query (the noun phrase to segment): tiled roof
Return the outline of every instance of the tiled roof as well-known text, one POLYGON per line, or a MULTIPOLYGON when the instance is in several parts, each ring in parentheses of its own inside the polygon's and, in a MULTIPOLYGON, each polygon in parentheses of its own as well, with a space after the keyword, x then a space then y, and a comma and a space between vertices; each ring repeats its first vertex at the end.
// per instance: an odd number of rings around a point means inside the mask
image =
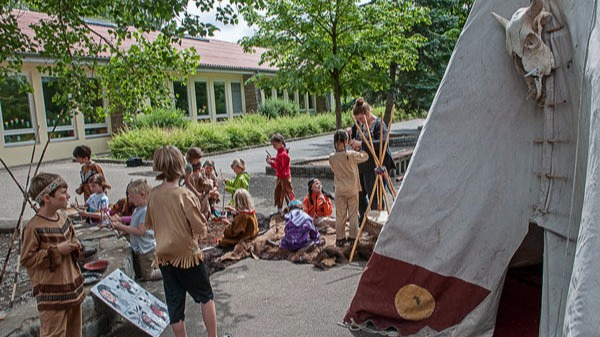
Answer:
MULTIPOLYGON (((200 56, 199 68, 218 69, 237 71, 263 71, 272 72, 277 69, 266 65, 259 65, 260 56, 265 50, 261 48, 256 48, 256 53, 245 53, 240 45, 235 43, 206 38, 184 38, 180 46, 176 44, 177 49, 194 48, 200 56)), ((34 25, 41 21, 50 19, 50 16, 43 13, 21 10, 13 10, 13 14, 18 18, 18 23, 21 31, 31 39, 35 36, 35 31, 29 26, 34 25)), ((111 28, 110 24, 104 24, 92 21, 88 21, 89 27, 106 39, 110 39, 110 35, 107 31, 111 28)), ((134 40, 128 40, 123 43, 123 48, 127 49, 133 44, 134 40)), ((98 55, 102 58, 108 59, 111 55, 107 52, 98 55)), ((152 32, 147 35, 152 39, 156 37, 158 33, 152 32)), ((100 37, 94 36, 95 40, 99 41, 100 37)))

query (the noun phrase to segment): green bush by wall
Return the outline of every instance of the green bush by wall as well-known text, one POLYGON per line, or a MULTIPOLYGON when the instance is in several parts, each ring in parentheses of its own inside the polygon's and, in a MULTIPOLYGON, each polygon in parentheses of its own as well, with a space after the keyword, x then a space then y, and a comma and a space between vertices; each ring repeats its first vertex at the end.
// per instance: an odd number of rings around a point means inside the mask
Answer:
MULTIPOLYGON (((335 113, 319 113, 315 115, 310 115, 306 113, 300 113, 294 117, 290 116, 271 118, 258 114, 248 114, 238 118, 218 123, 199 123, 187 121, 183 127, 168 127, 162 128, 152 124, 147 127, 129 127, 114 136, 108 144, 112 158, 125 159, 131 156, 137 156, 150 160, 156 148, 166 145, 173 145, 177 147, 184 153, 189 147, 196 146, 201 148, 204 153, 212 153, 254 145, 267 144, 272 134, 281 133, 286 139, 302 137, 335 131, 335 113)), ((342 124, 344 128, 348 127, 353 123, 349 112, 342 115, 342 124)), ((394 118, 395 122, 405 117, 412 118, 399 112, 394 118)), ((378 117, 383 110, 381 108, 376 108, 374 112, 378 117)))

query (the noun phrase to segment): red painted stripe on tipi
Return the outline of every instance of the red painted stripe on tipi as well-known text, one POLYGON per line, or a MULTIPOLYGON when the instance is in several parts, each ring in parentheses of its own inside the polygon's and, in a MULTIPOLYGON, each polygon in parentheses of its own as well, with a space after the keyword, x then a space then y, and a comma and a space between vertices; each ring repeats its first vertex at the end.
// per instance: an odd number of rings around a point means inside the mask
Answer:
POLYGON ((442 331, 461 322, 466 316, 470 312, 481 303, 491 291, 455 277, 444 276, 416 265, 409 264, 405 262, 373 253, 361 278, 356 294, 344 319, 346 323, 354 322, 360 324, 370 321, 379 329, 395 328, 401 335, 408 335, 416 333, 427 326, 437 331, 442 331), (433 296, 436 303, 434 311, 429 317, 419 321, 409 321, 400 317, 395 305, 395 296, 399 289, 410 284, 415 284, 429 291, 433 296))

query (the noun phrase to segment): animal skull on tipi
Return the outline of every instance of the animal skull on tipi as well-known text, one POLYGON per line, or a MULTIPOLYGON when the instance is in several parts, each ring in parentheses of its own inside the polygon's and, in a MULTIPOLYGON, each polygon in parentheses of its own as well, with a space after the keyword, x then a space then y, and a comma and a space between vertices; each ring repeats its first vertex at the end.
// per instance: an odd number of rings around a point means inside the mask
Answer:
POLYGON ((506 47, 514 62, 517 69, 525 78, 528 88, 528 99, 534 98, 539 101, 543 99, 543 76, 549 76, 554 66, 554 57, 552 51, 543 41, 541 36, 545 23, 553 15, 544 8, 543 0, 533 0, 529 7, 519 8, 512 16, 510 21, 493 12, 491 13, 501 25, 505 28, 506 36, 506 47))

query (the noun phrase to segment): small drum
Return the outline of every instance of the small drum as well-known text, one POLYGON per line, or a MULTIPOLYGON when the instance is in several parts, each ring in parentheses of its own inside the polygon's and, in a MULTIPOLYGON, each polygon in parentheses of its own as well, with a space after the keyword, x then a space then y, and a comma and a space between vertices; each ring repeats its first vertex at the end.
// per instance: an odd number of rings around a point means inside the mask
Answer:
POLYGON ((367 214, 367 218, 366 220, 364 230, 372 236, 377 238, 382 228, 388 220, 388 214, 386 210, 372 210, 367 214))

